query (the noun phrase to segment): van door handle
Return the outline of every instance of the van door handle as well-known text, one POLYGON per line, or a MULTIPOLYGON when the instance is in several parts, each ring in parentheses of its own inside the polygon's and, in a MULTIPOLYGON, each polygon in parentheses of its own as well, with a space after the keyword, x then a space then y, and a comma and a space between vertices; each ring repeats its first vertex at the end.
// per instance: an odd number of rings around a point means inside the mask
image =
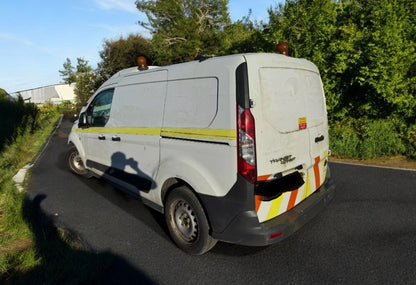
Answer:
POLYGON ((113 136, 112 139, 112 141, 121 141, 121 138, 118 136, 113 136))
POLYGON ((324 135, 322 135, 320 136, 315 138, 315 143, 318 143, 324 140, 324 135))
POLYGON ((107 138, 103 135, 99 135, 98 138, 100 140, 104 140, 107 138))

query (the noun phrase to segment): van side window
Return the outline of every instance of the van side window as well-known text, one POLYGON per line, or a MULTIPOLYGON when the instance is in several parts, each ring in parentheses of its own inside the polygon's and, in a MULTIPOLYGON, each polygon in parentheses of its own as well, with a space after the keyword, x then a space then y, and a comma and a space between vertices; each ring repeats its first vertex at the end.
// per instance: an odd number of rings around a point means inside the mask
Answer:
POLYGON ((108 89, 98 94, 88 108, 87 113, 87 117, 89 122, 91 126, 98 127, 104 127, 107 122, 110 116, 111 106, 113 97, 114 89, 108 89))

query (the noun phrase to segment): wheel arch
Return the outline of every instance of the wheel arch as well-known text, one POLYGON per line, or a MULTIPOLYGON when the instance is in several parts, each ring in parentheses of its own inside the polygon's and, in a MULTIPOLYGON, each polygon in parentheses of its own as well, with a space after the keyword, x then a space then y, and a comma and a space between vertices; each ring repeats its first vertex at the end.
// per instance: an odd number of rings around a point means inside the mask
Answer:
POLYGON ((193 193, 198 200, 205 214, 209 227, 210 235, 212 232, 212 225, 210 216, 206 206, 204 205, 203 201, 200 196, 191 185, 184 180, 179 178, 173 177, 166 180, 162 187, 161 194, 161 196, 163 205, 162 208, 164 213, 165 211, 165 207, 167 198, 172 191, 179 187, 184 186, 191 192, 193 193))
POLYGON ((86 161, 86 153, 82 143, 81 142, 81 138, 73 132, 71 132, 68 138, 68 143, 67 141, 68 146, 70 146, 72 145, 76 147, 80 155, 84 162, 85 165, 86 161))

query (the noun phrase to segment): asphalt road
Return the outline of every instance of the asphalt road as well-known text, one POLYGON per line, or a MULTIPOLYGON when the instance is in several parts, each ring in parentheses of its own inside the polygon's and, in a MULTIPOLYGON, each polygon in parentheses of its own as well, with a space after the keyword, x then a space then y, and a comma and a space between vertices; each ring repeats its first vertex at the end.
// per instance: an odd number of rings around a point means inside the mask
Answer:
POLYGON ((52 218, 57 225, 65 227, 79 236, 91 252, 108 252, 118 257, 110 272, 109 283, 120 279, 122 283, 129 280, 134 283, 179 284, 414 284, 416 277, 416 171, 400 170, 331 163, 332 174, 337 185, 336 196, 328 208, 308 224, 286 240, 269 247, 248 247, 219 243, 208 253, 199 257, 189 256, 177 249, 168 237, 162 216, 104 182, 94 178, 86 179, 74 175, 68 171, 64 161, 67 137, 72 123, 66 118, 31 171, 28 187, 29 196, 40 203, 41 210, 52 218))

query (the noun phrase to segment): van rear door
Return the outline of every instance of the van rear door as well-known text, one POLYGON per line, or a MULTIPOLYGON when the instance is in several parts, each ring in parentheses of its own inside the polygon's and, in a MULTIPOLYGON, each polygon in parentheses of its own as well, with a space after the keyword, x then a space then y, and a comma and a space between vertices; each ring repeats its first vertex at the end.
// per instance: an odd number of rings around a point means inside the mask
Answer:
POLYGON ((248 55, 247 60, 249 77, 250 98, 253 104, 252 113, 255 119, 256 137, 257 170, 259 181, 282 176, 301 169, 308 169, 325 158, 328 148, 327 118, 324 94, 319 73, 316 67, 306 60, 291 58, 285 55, 248 55))

